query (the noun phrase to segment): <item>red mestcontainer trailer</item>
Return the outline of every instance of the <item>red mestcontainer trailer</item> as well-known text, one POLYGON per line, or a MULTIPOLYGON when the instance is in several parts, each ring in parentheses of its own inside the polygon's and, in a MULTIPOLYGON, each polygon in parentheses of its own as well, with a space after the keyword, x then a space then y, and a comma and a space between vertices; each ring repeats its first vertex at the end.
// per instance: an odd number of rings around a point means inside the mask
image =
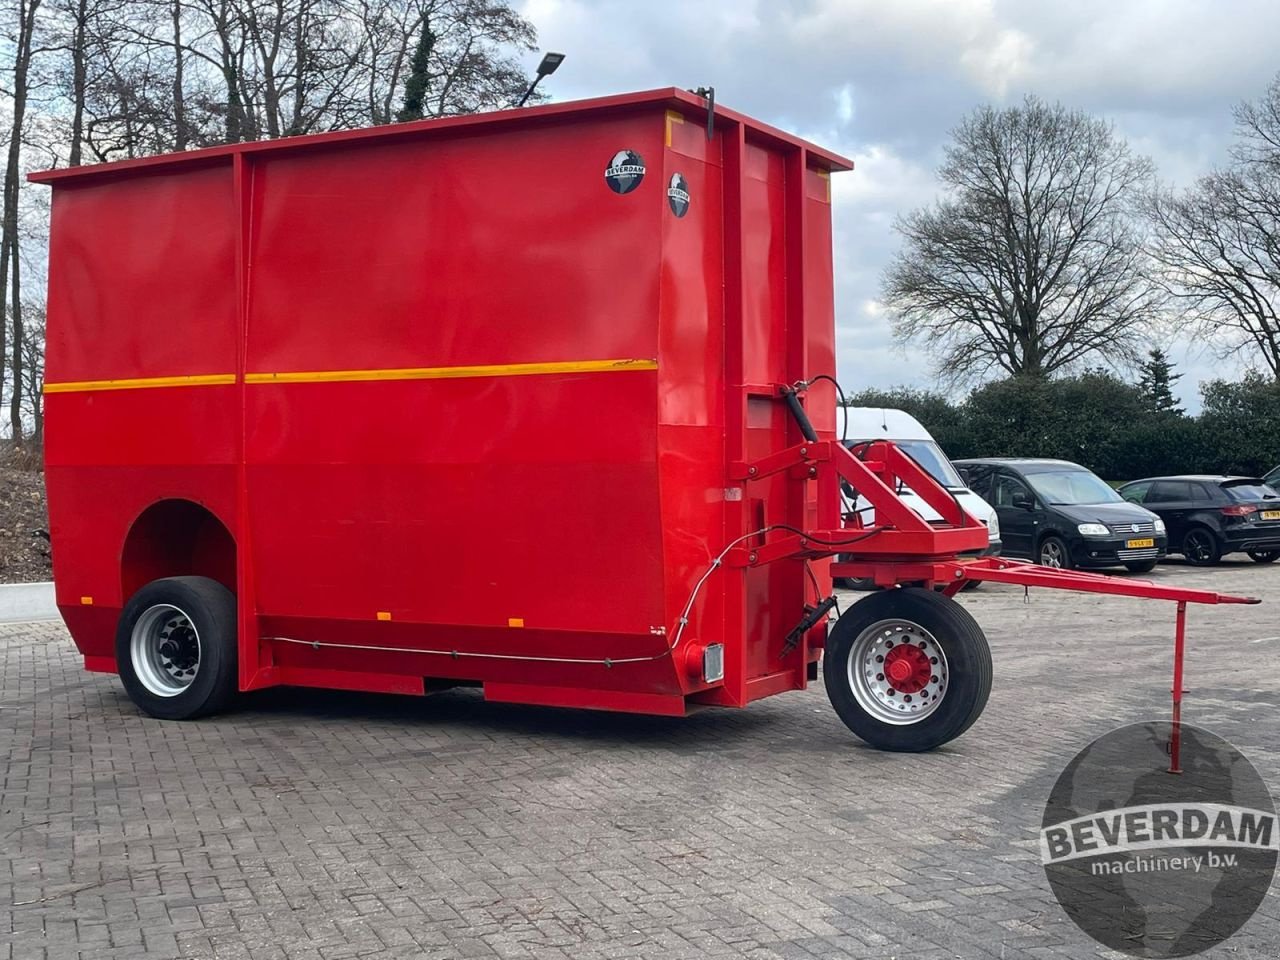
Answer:
MULTIPOLYGON (((827 687, 844 721, 875 745, 918 750, 955 737, 980 714, 990 683, 990 655, 973 619, 946 597, 924 590, 884 591, 854 606, 826 638, 827 557, 841 552, 848 574, 929 584, 980 575, 954 556, 987 545, 986 531, 892 446, 850 452, 835 442, 833 342, 831 176, 852 164, 832 153, 680 90, 663 91, 252 144, 36 174, 53 186, 46 387, 47 481, 58 605, 89 670, 118 672, 134 701, 154 716, 184 719, 217 710, 239 691, 284 684, 422 695, 455 683, 478 683, 489 700, 681 715, 704 705, 734 706, 807 685, 828 645, 827 687), (842 476, 876 504, 877 528, 838 514, 842 476), (895 478, 907 478, 945 520, 926 525, 894 497, 895 478)), ((1017 580, 1017 572, 989 567, 984 578, 1017 580)))

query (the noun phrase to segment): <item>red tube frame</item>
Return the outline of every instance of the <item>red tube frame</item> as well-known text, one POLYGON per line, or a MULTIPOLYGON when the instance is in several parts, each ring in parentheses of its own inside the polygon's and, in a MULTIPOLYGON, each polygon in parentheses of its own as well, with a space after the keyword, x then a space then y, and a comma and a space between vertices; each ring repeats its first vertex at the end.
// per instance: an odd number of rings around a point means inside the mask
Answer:
POLYGON ((1169 774, 1180 774, 1181 718, 1184 673, 1186 604, 1257 604, 1258 598, 1161 585, 1147 580, 1120 579, 1102 574, 1042 567, 1026 561, 987 557, 961 558, 960 553, 986 548, 988 538, 985 525, 964 511, 959 502, 915 461, 890 441, 868 443, 864 458, 856 457, 838 441, 818 441, 801 444, 745 467, 740 476, 749 481, 788 469, 796 477, 818 482, 817 525, 814 530, 788 532, 787 536, 761 546, 735 549, 729 561, 744 567, 786 558, 838 557, 831 567, 832 577, 867 578, 884 587, 906 582, 941 585, 946 596, 954 596, 969 581, 986 581, 1169 601, 1177 603, 1172 691, 1172 714, 1169 774), (856 513, 848 524, 840 514, 842 478, 875 509, 875 524, 863 526, 856 513), (918 516, 895 492, 902 484, 914 492, 943 520, 931 523, 918 516))

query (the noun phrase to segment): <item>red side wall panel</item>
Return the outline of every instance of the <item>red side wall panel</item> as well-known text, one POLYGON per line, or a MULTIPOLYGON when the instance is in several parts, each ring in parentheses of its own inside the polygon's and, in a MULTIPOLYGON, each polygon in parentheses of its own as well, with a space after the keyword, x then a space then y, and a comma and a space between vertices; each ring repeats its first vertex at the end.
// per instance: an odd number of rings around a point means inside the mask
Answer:
MULTIPOLYGON (((833 367, 828 180, 820 174, 839 160, 726 112, 709 137, 697 100, 670 90, 578 109, 557 106, 502 116, 234 149, 55 180, 49 325, 48 469, 59 604, 91 666, 109 665, 116 618, 138 576, 167 563, 232 582, 242 591, 241 684, 295 683, 412 692, 428 677, 479 680, 495 698, 682 714, 687 696, 728 705, 804 684, 806 652, 781 665, 780 649, 810 590, 799 561, 716 571, 698 596, 683 643, 726 645, 726 681, 708 686, 669 650, 690 589, 729 541, 769 523, 805 524, 812 507, 782 475, 751 484, 730 478, 733 461, 770 454, 796 439, 775 387, 833 367), (224 546, 206 524, 191 552, 147 555, 147 538, 187 514, 142 512, 169 499, 196 503, 234 538, 239 576, 226 574, 224 546), (604 168, 624 149, 641 157, 646 175, 632 190, 610 190, 604 168)), ((808 401, 819 430, 831 435, 830 390, 814 387, 808 401)))
MULTIPOLYGON (((52 209, 46 381, 50 383, 207 375, 235 375, 238 344, 234 288, 234 209, 230 162, 193 168, 179 176, 158 175, 64 186, 55 191, 52 209)), ((199 501, 231 527, 235 522, 235 464, 239 457, 239 412, 234 402, 234 385, 50 393, 46 398, 46 469, 57 600, 84 654, 110 657, 116 619, 123 604, 122 555, 129 529, 148 506, 171 496, 199 501)))

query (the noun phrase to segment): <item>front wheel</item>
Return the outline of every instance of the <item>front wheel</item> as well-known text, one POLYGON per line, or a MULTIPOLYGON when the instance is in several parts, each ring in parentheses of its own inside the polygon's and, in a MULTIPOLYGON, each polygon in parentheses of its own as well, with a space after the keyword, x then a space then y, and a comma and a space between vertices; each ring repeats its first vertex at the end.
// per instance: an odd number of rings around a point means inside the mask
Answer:
POLYGON ((1048 567, 1060 569, 1071 569, 1071 563, 1070 554, 1064 541, 1056 536, 1048 536, 1041 542, 1038 552, 1038 564, 1048 567))
POLYGON ((154 581, 141 588, 126 604, 117 627, 116 648, 117 667, 126 692, 138 707, 155 718, 181 720, 190 719, 216 712, 225 706, 237 689, 237 625, 235 596, 215 580, 199 577, 174 577, 154 581))
POLYGON ((1274 562, 1280 557, 1280 550, 1264 550, 1257 549, 1246 551, 1248 556, 1256 563, 1267 564, 1274 562))
POLYGON ((903 752, 918 752, 933 749, 961 735, 983 713, 993 680, 990 650, 982 630, 966 610, 950 599, 926 589, 907 588, 874 593, 856 603, 837 622, 828 638, 823 668, 825 685, 831 703, 845 725, 862 740, 879 749, 903 752))

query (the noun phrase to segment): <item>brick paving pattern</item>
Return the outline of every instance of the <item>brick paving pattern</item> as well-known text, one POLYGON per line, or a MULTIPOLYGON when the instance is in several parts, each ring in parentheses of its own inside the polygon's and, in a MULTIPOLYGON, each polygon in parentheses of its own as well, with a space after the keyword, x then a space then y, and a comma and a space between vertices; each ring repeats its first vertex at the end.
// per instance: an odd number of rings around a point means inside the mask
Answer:
MULTIPOLYGON (((1025 606, 1020 589, 989 586, 961 598, 990 634, 997 683, 985 715, 963 739, 931 755, 889 755, 863 748, 839 723, 819 686, 735 711, 711 711, 678 721, 485 704, 473 690, 416 699, 277 689, 246 698, 233 714, 195 723, 165 723, 140 716, 113 677, 85 674, 60 624, 0 626, 0 958, 147 958, 338 960, 342 958, 646 958, 1077 958, 1114 956, 1079 934, 1055 902, 1038 861, 1036 836, 1048 791, 1063 766, 1085 742, 1121 723, 1166 716, 1174 606, 1040 591, 1025 606)), ((1164 581, 1274 597, 1262 607, 1191 607, 1187 717, 1240 746, 1270 784, 1280 783, 1280 569, 1242 562, 1207 572, 1167 563, 1154 575, 1164 581)), ((1274 890, 1241 933, 1206 956, 1266 960, 1280 956, 1280 904, 1274 890)))

